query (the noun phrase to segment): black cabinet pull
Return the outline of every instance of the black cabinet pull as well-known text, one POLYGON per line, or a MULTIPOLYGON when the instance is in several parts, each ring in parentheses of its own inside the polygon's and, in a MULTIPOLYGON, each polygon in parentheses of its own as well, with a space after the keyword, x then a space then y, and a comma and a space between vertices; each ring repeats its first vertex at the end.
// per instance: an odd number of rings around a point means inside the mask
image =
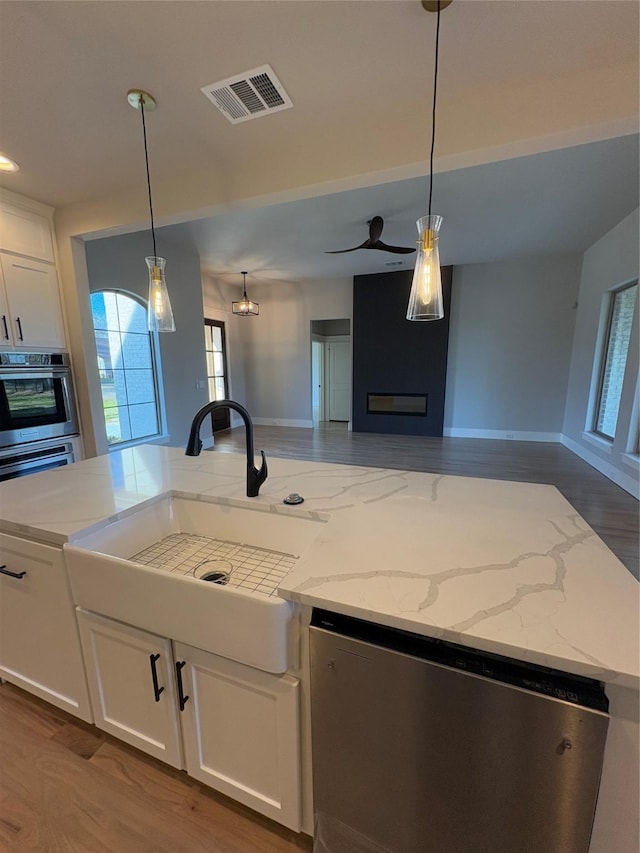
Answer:
POLYGON ((150 663, 152 676, 154 695, 156 703, 160 701, 160 696, 164 690, 164 686, 159 687, 158 682, 158 677, 156 665, 157 660, 160 658, 160 653, 155 654, 150 654, 150 663))
POLYGON ((16 573, 11 571, 6 568, 6 565, 2 565, 0 568, 0 573, 4 574, 11 577, 18 579, 22 579, 28 572, 24 571, 16 573))
POLYGON ((2 320, 4 331, 4 336, 7 341, 9 339, 9 335, 7 322, 6 315, 2 315, 2 320))
POLYGON ((185 661, 175 663, 176 671, 176 675, 178 692, 179 706, 181 712, 183 711, 186 704, 190 697, 188 695, 184 695, 182 677, 182 668, 186 665, 186 661, 185 661))
POLYGON ((19 317, 16 318, 17 327, 18 325, 19 339, 20 341, 24 341, 23 333, 22 328, 21 321, 19 317))

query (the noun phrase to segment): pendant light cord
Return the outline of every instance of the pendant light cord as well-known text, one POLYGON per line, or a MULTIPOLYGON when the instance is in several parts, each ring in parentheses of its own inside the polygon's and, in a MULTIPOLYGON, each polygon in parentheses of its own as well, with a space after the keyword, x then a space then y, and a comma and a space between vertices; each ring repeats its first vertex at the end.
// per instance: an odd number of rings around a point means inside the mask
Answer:
POLYGON ((438 0, 436 33, 435 52, 434 82, 433 95, 432 122, 432 134, 430 156, 430 174, 428 215, 431 216, 432 206, 433 173, 433 161, 435 145, 436 125, 436 103, 437 89, 438 67, 439 45, 440 19, 440 0, 438 0))
POLYGON ((154 223, 152 200, 149 166, 147 143, 146 128, 144 111, 144 97, 141 93, 140 98, 140 107, 142 119, 144 146, 146 169, 148 193, 150 213, 153 244, 153 252, 154 258, 157 257, 154 223))

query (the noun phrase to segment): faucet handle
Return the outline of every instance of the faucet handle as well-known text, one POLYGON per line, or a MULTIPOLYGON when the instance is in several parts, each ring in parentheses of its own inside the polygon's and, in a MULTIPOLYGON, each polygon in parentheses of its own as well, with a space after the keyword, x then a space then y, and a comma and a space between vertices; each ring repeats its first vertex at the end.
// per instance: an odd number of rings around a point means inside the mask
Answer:
POLYGON ((257 472, 258 476, 259 483, 262 484, 267 478, 268 472, 266 459, 264 451, 260 451, 262 460, 261 469, 257 472))

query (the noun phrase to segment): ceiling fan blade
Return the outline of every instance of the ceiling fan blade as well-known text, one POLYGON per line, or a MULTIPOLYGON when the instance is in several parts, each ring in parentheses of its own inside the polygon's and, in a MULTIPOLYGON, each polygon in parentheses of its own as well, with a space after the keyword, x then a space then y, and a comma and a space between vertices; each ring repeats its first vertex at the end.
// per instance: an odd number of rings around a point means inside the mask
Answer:
POLYGON ((373 245, 369 248, 378 249, 384 251, 397 254, 407 254, 415 252, 417 250, 414 248, 404 247, 390 246, 379 240, 373 245))
POLYGON ((352 252, 357 250, 366 248, 370 248, 369 242, 371 241, 367 240, 360 245, 349 249, 341 250, 327 251, 324 253, 332 254, 345 253, 352 252))
POLYGON ((373 248, 376 243, 378 242, 382 232, 384 223, 382 217, 378 216, 374 216, 369 222, 369 247, 373 248))

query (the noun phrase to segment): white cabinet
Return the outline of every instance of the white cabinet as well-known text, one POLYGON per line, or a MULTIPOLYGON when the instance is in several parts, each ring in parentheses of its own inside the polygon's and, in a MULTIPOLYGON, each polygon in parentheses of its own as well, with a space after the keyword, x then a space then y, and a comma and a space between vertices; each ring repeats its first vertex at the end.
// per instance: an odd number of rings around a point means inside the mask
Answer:
POLYGON ((99 728, 173 766, 179 768, 183 766, 177 707, 175 697, 171 641, 146 632, 78 609, 78 620, 87 671, 87 676, 95 723, 99 728))
POLYGON ((175 767, 182 767, 194 778, 296 831, 301 829, 299 683, 294 677, 263 672, 175 641, 171 654, 171 641, 151 633, 78 609, 78 618, 95 721, 100 728, 175 767))
MULTIPOLYGON (((4 199, 0 205, 0 249, 40 259, 54 263, 54 255, 51 224, 49 217, 33 209, 28 209, 21 206, 8 203, 4 199)), ((3 194, 8 195, 5 190, 3 194)))
POLYGON ((0 677, 86 721, 92 721, 91 711, 74 609, 61 550, 56 548, 30 542, 0 533, 0 673, 0 677))
POLYGON ((64 329, 55 267, 50 264, 9 254, 2 252, 0 256, 0 265, 2 277, 0 284, 0 342, 9 346, 31 350, 55 348, 63 349, 65 345, 64 329))
POLYGON ((182 715, 186 768, 191 776, 282 824, 299 831, 301 826, 299 698, 299 681, 288 675, 272 675, 180 643, 174 643, 174 653, 177 663, 186 663, 181 673, 183 695, 188 696, 182 715))

